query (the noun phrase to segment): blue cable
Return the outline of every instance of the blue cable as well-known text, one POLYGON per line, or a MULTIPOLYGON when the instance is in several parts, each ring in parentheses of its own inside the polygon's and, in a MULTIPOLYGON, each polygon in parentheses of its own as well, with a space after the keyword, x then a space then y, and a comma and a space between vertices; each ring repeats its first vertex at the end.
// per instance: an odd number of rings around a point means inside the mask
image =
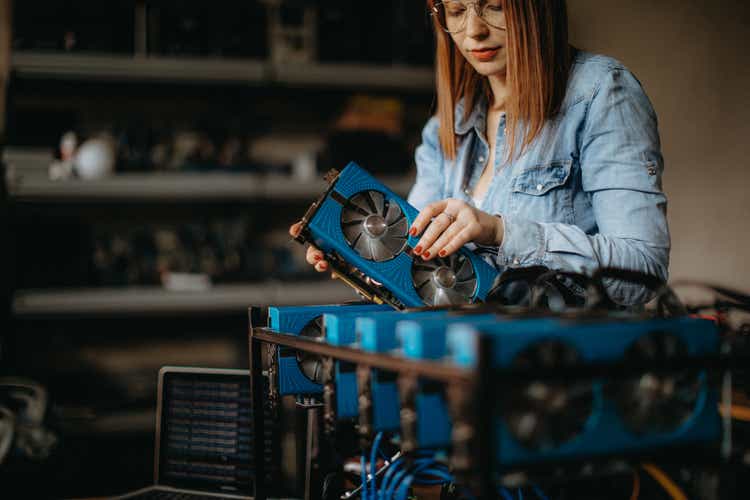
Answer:
POLYGON ((382 482, 381 483, 381 498, 385 498, 385 495, 388 484, 393 476, 400 469, 401 465, 404 460, 402 456, 399 456, 389 467, 385 474, 382 482))
POLYGON ((544 493, 539 486, 533 483, 532 482, 532 487, 537 497, 542 500, 549 500, 549 498, 544 493))
POLYGON ((504 500, 515 500, 508 490, 502 487, 500 487, 499 490, 500 494, 503 496, 504 500))
POLYGON ((366 464, 366 460, 364 450, 360 458, 361 472, 360 470, 361 481, 361 495, 364 500, 366 500, 367 490, 366 464))
MULTIPOLYGON (((375 500, 376 496, 376 484, 377 462, 377 451, 379 450, 380 442, 383 436, 383 432, 379 432, 374 439, 373 444, 371 451, 370 458, 370 469, 372 477, 371 482, 369 489, 372 494, 371 498, 375 500)), ((363 500, 367 500, 366 496, 363 500)))

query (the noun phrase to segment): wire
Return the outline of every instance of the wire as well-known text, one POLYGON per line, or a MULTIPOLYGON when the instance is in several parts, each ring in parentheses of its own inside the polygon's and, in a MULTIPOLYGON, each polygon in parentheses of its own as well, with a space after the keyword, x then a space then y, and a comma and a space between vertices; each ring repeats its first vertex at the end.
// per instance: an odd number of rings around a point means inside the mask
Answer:
POLYGON ((537 484, 531 483, 534 492, 537 497, 541 500, 550 500, 547 496, 537 484))
MULTIPOLYGON (((377 453, 379 449, 381 440, 383 436, 383 432, 378 432, 373 442, 370 458, 370 463, 371 481, 369 485, 373 500, 376 498, 377 472, 377 453)), ((362 499, 367 500, 367 495, 362 499)))
POLYGON ((728 413, 731 418, 741 421, 750 422, 750 407, 746 406, 736 405, 729 405, 729 410, 727 413, 727 405, 719 405, 720 412, 722 416, 726 417, 728 413))
POLYGON ((503 496, 504 500, 515 500, 508 490, 502 487, 500 487, 499 490, 500 494, 503 496))
POLYGON ((638 471, 634 469, 633 474, 633 490, 631 495, 630 500, 638 500, 640 492, 640 475, 638 471))
POLYGON ((366 464, 366 460, 365 453, 364 451, 360 458, 360 465, 361 487, 361 495, 364 500, 366 500, 367 496, 367 481, 366 464))
POLYGON ((687 500, 688 498, 679 486, 662 470, 654 464, 647 463, 642 465, 643 469, 653 477, 670 496, 674 500, 687 500))

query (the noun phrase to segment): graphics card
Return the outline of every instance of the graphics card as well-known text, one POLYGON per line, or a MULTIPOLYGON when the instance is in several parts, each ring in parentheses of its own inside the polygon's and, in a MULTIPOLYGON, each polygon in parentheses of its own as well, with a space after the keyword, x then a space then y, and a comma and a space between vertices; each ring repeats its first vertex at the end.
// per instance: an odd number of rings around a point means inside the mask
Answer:
POLYGON ((624 454, 685 444, 710 442, 718 438, 720 430, 717 394, 703 369, 669 368, 670 360, 718 354, 718 331, 712 321, 685 317, 676 319, 578 321, 572 320, 539 321, 527 320, 476 326, 464 324, 450 326, 447 336, 449 355, 454 362, 464 366, 475 366, 477 362, 477 344, 479 335, 490 335, 494 338, 492 358, 496 367, 531 369, 560 369, 560 380, 541 379, 513 385, 502 402, 496 428, 498 460, 501 465, 512 466, 564 459, 572 459, 611 454, 624 454), (634 375, 603 377, 565 381, 562 373, 567 368, 589 364, 626 363, 634 365, 657 362, 665 366, 665 371, 645 370, 634 375))
MULTIPOLYGON (((279 333, 303 336, 318 340, 324 340, 323 319, 324 314, 342 312, 363 314, 383 310, 385 306, 372 304, 357 304, 355 305, 329 305, 274 307, 270 307, 268 312, 270 329, 279 333)), ((306 395, 322 393, 323 371, 322 361, 320 357, 309 353, 297 352, 289 348, 280 347, 276 353, 278 391, 280 395, 306 395)))
MULTIPOLYGON (((369 383, 369 387, 359 387, 361 405, 360 411, 367 414, 360 414, 360 422, 364 425, 371 425, 374 432, 387 431, 397 431, 400 427, 400 410, 399 393, 395 374, 381 370, 373 369, 364 377, 369 383)), ((355 324, 358 347, 365 351, 375 353, 391 353, 399 347, 395 332, 397 322, 409 319, 421 319, 445 317, 448 312, 440 311, 424 311, 420 312, 392 312, 358 317, 355 324)))
POLYGON ((343 171, 329 174, 328 179, 330 186, 324 195, 312 205, 302 220, 302 229, 298 240, 303 243, 308 241, 323 251, 333 270, 366 297, 376 302, 386 303, 398 309, 426 306, 471 303, 484 300, 497 275, 493 267, 465 248, 450 256, 426 261, 412 255, 412 250, 419 240, 409 235, 408 230, 418 214, 416 209, 354 163, 350 163, 343 171))
MULTIPOLYGON (((341 310, 335 313, 324 313, 323 322, 326 341, 330 344, 338 346, 349 346, 355 343, 356 339, 355 328, 355 320, 360 317, 369 317, 383 314, 392 313, 393 309, 386 305, 375 305, 363 311, 359 308, 355 310, 341 310)), ((336 418, 341 419, 353 418, 358 416, 358 398, 356 374, 355 366, 347 362, 336 361, 334 367, 335 384, 336 418)))
MULTIPOLYGON (((413 447, 421 448, 440 448, 448 446, 451 441, 451 426, 449 412, 445 396, 444 385, 431 381, 419 380, 411 401, 407 402, 402 401, 405 405, 412 406, 413 413, 402 414, 402 431, 404 440, 414 439, 413 447)), ((455 323, 466 323, 475 325, 494 324, 500 321, 495 314, 453 315, 446 314, 441 317, 412 319, 400 321, 396 324, 396 334, 403 356, 417 360, 442 360, 447 353, 446 344, 446 330, 449 325, 455 323)))

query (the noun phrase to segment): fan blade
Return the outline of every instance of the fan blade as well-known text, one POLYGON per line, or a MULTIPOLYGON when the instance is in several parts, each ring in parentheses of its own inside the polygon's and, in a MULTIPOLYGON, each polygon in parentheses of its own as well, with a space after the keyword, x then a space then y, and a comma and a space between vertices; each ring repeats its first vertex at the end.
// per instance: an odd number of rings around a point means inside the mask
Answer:
POLYGON ((380 239, 372 238, 368 238, 369 243, 369 247, 372 255, 372 259, 379 262, 391 259, 393 256, 392 252, 384 245, 380 239))
POLYGON ((406 245, 406 236, 392 236, 387 232, 386 235, 380 239, 381 244, 382 244, 387 248, 391 255, 393 257, 401 253, 406 245))
MULTIPOLYGON (((372 191, 367 191, 362 194, 363 199, 367 205, 370 214, 379 214, 377 206, 379 205, 376 201, 375 195, 379 195, 379 193, 372 191)), ((382 200, 382 194, 380 199, 382 200)))
POLYGON ((429 279, 423 283, 417 291, 418 294, 427 305, 436 305, 436 294, 438 290, 432 279, 429 279))
POLYGON ((369 211, 366 202, 358 195, 354 195, 356 196, 352 198, 347 202, 346 208, 351 212, 355 212, 365 217, 369 216, 372 212, 369 211))
POLYGON ((393 202, 389 202, 384 217, 388 225, 392 225, 401 219, 406 219, 400 207, 397 203, 393 202))
POLYGON ((405 217, 402 217, 396 221, 388 225, 388 234, 392 234, 400 236, 406 237, 408 226, 407 221, 405 217))
POLYGON ((371 260, 372 258, 372 253, 369 246, 369 242, 370 238, 365 234, 361 233, 356 240, 353 245, 354 250, 358 252, 363 258, 371 260))

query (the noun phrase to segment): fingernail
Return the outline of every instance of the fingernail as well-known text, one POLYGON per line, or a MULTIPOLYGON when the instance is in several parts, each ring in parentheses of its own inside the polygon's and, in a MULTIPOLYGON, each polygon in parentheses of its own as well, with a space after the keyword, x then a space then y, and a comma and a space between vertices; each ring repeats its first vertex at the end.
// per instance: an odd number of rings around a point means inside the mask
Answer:
POLYGON ((414 227, 413 227, 409 230, 409 234, 412 236, 416 236, 417 233, 417 229, 414 227))
POLYGON ((328 266, 327 263, 323 262, 322 261, 319 265, 320 269, 323 270, 327 269, 328 266))
POLYGON ((422 252, 422 248, 421 246, 418 246, 414 249, 414 253, 418 255, 422 252))
POLYGON ((315 255, 314 258, 315 261, 320 261, 322 258, 323 257, 319 255, 315 255))
POLYGON ((442 250, 437 254, 441 257, 446 257, 444 256, 448 253, 444 250, 442 250))
POLYGON ((430 255, 430 253, 431 252, 428 251, 424 252, 423 256, 425 259, 429 259, 430 255))

